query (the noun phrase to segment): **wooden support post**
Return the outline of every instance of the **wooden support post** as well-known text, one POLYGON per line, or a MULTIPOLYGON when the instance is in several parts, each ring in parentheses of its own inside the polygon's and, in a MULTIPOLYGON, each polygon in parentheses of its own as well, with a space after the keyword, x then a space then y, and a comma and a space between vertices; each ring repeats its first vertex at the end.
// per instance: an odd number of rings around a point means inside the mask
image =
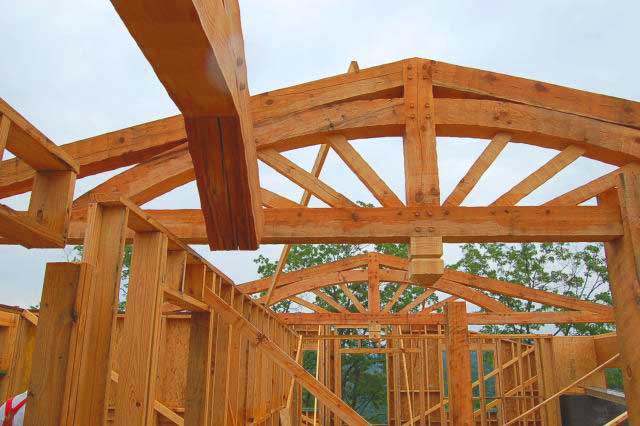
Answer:
POLYGON ((368 308, 369 312, 380 312, 380 279, 379 274, 380 266, 377 253, 368 253, 368 260, 367 268, 368 276, 368 308))
POLYGON ((119 373, 119 380, 116 401, 115 424, 125 426, 145 426, 155 424, 155 413, 154 408, 156 372, 160 339, 160 325, 167 252, 167 236, 159 232, 135 233, 131 268, 130 283, 128 288, 127 305, 120 344, 127 349, 127 356, 123 357, 119 373))
MULTIPOLYGON (((622 371, 630 425, 640 425, 640 352, 638 348, 640 344, 640 305, 640 172, 633 170, 624 172, 618 177, 617 190, 617 195, 623 226, 623 236, 610 242, 605 243, 605 249, 613 299, 622 371)), ((613 192, 607 192, 598 198, 599 205, 616 202, 613 192)))
POLYGON ((36 173, 29 205, 29 215, 52 231, 66 238, 70 221, 70 213, 75 185, 76 175, 75 171, 59 171, 43 172, 39 171, 36 173))
POLYGON ((432 81, 432 67, 429 61, 417 59, 405 60, 403 67, 404 95, 406 114, 406 121, 404 139, 405 182, 406 192, 406 202, 407 206, 428 205, 440 206, 440 195, 437 160, 432 81))
POLYGON ((471 366, 466 307, 466 302, 451 302, 446 305, 447 335, 447 363, 449 383, 449 411, 451 418, 452 426, 469 426, 473 425, 471 366))
POLYGON ((119 301, 119 295, 128 212, 124 206, 105 206, 92 203, 88 208, 87 230, 84 243, 83 261, 92 266, 86 311, 92 320, 80 323, 80 333, 85 337, 83 342, 78 341, 74 352, 73 367, 69 368, 68 391, 65 397, 63 425, 78 425, 103 424, 106 418, 107 408, 106 398, 111 368, 112 348, 112 338, 119 301))
POLYGON ((443 248, 442 237, 413 237, 410 241, 410 259, 411 259, 409 271, 411 281, 427 286, 434 284, 444 273, 444 263, 442 259, 443 248))
POLYGON ((29 387, 29 398, 25 418, 25 426, 57 426, 61 424, 65 395, 64 391, 67 385, 68 368, 73 367, 73 354, 77 347, 77 341, 82 340, 80 315, 86 321, 87 280, 86 275, 91 266, 81 263, 51 263, 47 265, 41 301, 39 324, 36 334, 36 344, 33 356, 32 372, 29 387))
POLYGON ((214 314, 209 312, 194 313, 191 318, 189 349, 187 371, 187 381, 184 422, 185 426, 206 426, 208 422, 208 406, 211 395, 209 373, 212 366, 211 345, 215 323, 213 319, 214 314))
MULTIPOLYGON (((218 314, 216 320, 217 332, 216 330, 215 359, 215 367, 213 374, 212 391, 215 399, 209 401, 211 417, 210 425, 226 425, 228 413, 230 365, 230 347, 232 331, 232 326, 224 317, 218 314)), ((233 302, 233 286, 227 283, 222 283, 220 293, 222 299, 227 303, 231 305, 233 302)))

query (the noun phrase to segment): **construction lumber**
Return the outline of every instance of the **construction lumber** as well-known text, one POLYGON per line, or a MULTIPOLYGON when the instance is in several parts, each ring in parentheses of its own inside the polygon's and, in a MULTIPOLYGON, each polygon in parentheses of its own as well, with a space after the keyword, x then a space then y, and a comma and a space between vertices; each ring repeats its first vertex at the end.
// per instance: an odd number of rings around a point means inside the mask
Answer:
POLYGON ((74 160, 64 151, 50 140, 1 98, 0 99, 0 115, 9 119, 11 123, 4 147, 36 171, 68 171, 78 173, 78 166, 74 160))
POLYGON ((142 426, 153 422, 154 414, 156 371, 160 346, 160 326, 164 270, 166 266, 167 246, 167 237, 160 232, 144 232, 135 234, 131 268, 130 282, 127 297, 127 308, 122 332, 121 345, 129 349, 127 356, 122 358, 119 373, 119 379, 115 410, 115 425, 135 425, 142 426))
POLYGON ((209 377, 212 359, 212 344, 215 333, 215 314, 209 312, 193 313, 190 322, 189 344, 187 372, 187 380, 184 422, 185 426, 204 426, 208 424, 209 416, 209 400, 212 394, 209 377))
MULTIPOLYGON (((385 209, 346 208, 266 209, 264 213, 265 227, 261 242, 265 244, 350 243, 395 242, 408 242, 411 236, 427 236, 434 233, 442 235, 444 243, 473 242, 594 242, 608 241, 623 235, 618 212, 612 208, 587 206, 569 207, 526 207, 501 208, 479 207, 433 208, 426 213, 419 208, 385 209)), ((144 214, 155 219, 185 244, 206 244, 207 240, 202 213, 198 210, 145 210, 144 214)), ((68 243, 73 244, 83 239, 85 223, 76 216, 72 218, 68 243)))
POLYGON ((381 308, 380 289, 380 265, 378 255, 377 253, 368 253, 367 272, 367 292, 368 310, 371 312, 380 312, 381 308))
POLYGON ((541 407, 553 400, 557 398, 585 380, 601 370, 606 367, 617 359, 621 354, 617 354, 610 359, 599 365, 584 375, 577 379, 554 394, 523 413, 505 423, 505 426, 508 426, 517 422, 533 413, 541 407))
POLYGON ((471 366, 466 306, 466 302, 451 302, 446 305, 445 311, 446 323, 446 339, 447 361, 449 376, 449 410, 452 426, 467 426, 473 424, 474 420, 473 416, 471 374, 471 366))
POLYGON ((384 207, 404 207, 403 203, 366 161, 353 147, 344 136, 338 135, 328 137, 329 143, 332 148, 365 186, 380 203, 384 207))
POLYGON ((349 425, 369 425, 366 421, 338 397, 318 381, 268 337, 259 331, 254 325, 247 321, 226 302, 219 296, 205 288, 205 301, 210 304, 215 311, 229 322, 237 325, 238 329, 249 336, 251 345, 257 347, 268 357, 279 366, 284 369, 322 403, 349 425))
MULTIPOLYGON (((314 313, 310 314, 300 313, 276 314, 277 318, 287 324, 294 325, 305 325, 309 324, 357 326, 366 327, 369 323, 374 322, 384 325, 406 325, 410 324, 423 325, 445 325, 445 317, 441 314, 420 314, 422 315, 389 313, 383 311, 377 314, 367 313, 314 313)), ((563 311, 559 312, 539 312, 485 313, 468 313, 468 325, 498 325, 521 324, 554 324, 577 323, 611 323, 615 321, 613 315, 601 315, 590 312, 576 311, 563 311)), ((432 310, 434 304, 427 309, 432 310)), ((458 296, 451 296, 452 300, 458 296)))
POLYGON ((537 106, 548 109, 632 127, 640 129, 640 103, 604 95, 597 94, 542 82, 488 71, 454 65, 442 62, 432 61, 433 65, 433 75, 434 85, 451 89, 508 100, 513 102, 537 106))
POLYGON ((583 185, 557 197, 545 203, 546 206, 578 205, 605 192, 610 189, 614 188, 618 181, 618 176, 626 170, 637 170, 639 164, 635 163, 631 163, 606 174, 583 185))
POLYGON ((470 192, 474 189, 480 179, 497 158, 509 141, 511 137, 508 133, 498 133, 494 137, 453 190, 443 203, 444 206, 460 206, 470 192))
POLYGON ((68 380, 69 396, 65 402, 65 420, 62 424, 75 425, 89 424, 93 421, 102 422, 106 419, 107 408, 106 397, 111 367, 113 326, 117 312, 112 308, 118 304, 127 220, 127 209, 122 206, 104 206, 95 204, 89 207, 86 234, 83 249, 83 262, 92 266, 92 273, 86 286, 89 289, 85 315, 91 318, 78 324, 80 335, 84 336, 84 340, 76 342, 68 380))
MULTIPOLYGON (((274 288, 277 286, 280 277, 285 267, 291 247, 291 244, 285 244, 282 249, 275 272, 271 278, 271 283, 269 286, 267 291, 265 304, 269 306, 274 288)), ((311 172, 312 177, 317 178, 319 177, 327 157, 329 149, 328 144, 324 144, 319 147, 311 172)), ((301 198, 300 207, 307 207, 311 199, 312 193, 309 189, 305 189, 301 198)))
POLYGON ((409 251, 410 260, 409 267, 409 275, 412 282, 425 286, 429 286, 436 282, 441 277, 444 272, 444 262, 442 258, 443 250, 443 241, 441 236, 419 236, 410 238, 409 251))
POLYGON ((89 273, 90 265, 75 263, 51 263, 47 265, 41 301, 39 323, 36 334, 36 343, 33 359, 31 379, 29 383, 29 399, 25 417, 25 425, 34 426, 61 425, 59 424, 72 425, 63 419, 65 400, 68 396, 66 381, 67 375, 72 373, 67 369, 73 366, 71 360, 78 340, 83 338, 80 328, 79 315, 84 321, 89 313, 85 311, 88 292, 85 275, 89 273))
POLYGON ((266 164, 285 177, 298 185, 332 207, 355 207, 355 204, 316 177, 313 173, 309 173, 273 149, 266 149, 259 152, 258 157, 266 164))
POLYGON ((186 146, 179 146, 127 170, 111 178, 74 200, 74 208, 84 207, 89 203, 93 195, 99 193, 119 193, 128 198, 135 204, 142 205, 170 191, 195 179, 192 161, 186 146))
POLYGON ((510 297, 514 297, 539 303, 544 305, 557 307, 566 309, 587 311, 605 315, 612 315, 612 307, 570 297, 531 288, 522 285, 511 283, 458 271, 447 269, 444 276, 448 280, 462 284, 476 289, 510 297))
POLYGON ((50 229, 46 226, 24 212, 18 212, 4 205, 0 205, 0 234, 3 238, 4 244, 18 244, 28 248, 61 248, 65 246, 65 239, 61 234, 50 229))
POLYGON ((253 135, 253 121, 250 108, 239 7, 236 0, 225 3, 198 0, 177 3, 161 8, 154 7, 145 0, 129 1, 116 0, 113 5, 171 97, 184 115, 189 151, 193 161, 200 199, 211 249, 256 249, 259 243, 261 217, 260 213, 257 163, 253 135), (186 42, 190 49, 184 48, 186 42))
POLYGON ((403 138, 405 178, 406 202, 408 206, 425 205, 440 205, 440 195, 436 143, 435 110, 433 97, 432 64, 425 60, 412 59, 404 61, 403 67, 404 97, 406 121, 403 138))
POLYGON ((640 172, 635 170, 623 173, 619 176, 615 191, 610 191, 602 195, 597 199, 599 204, 619 205, 624 231, 624 235, 620 238, 605 244, 605 251, 613 300, 621 365, 621 369, 623 373, 625 396, 627 401, 629 424, 640 424, 640 354, 637 349, 640 344, 640 336, 637 331, 640 326, 640 309, 638 309, 638 300, 640 277, 640 235, 639 231, 640 209, 640 196, 638 192, 640 181, 640 172))
POLYGON ((584 153, 585 149, 572 145, 563 150, 550 160, 493 202, 492 205, 499 206, 513 206, 576 160, 584 153))
MULTIPOLYGON (((182 144, 186 144, 186 134, 182 116, 174 116, 107 133, 59 146, 79 165, 78 177, 80 178, 146 161, 163 152, 182 144)), ((0 173, 0 197, 5 197, 25 192, 30 190, 36 172, 19 157, 1 162, 0 173)))

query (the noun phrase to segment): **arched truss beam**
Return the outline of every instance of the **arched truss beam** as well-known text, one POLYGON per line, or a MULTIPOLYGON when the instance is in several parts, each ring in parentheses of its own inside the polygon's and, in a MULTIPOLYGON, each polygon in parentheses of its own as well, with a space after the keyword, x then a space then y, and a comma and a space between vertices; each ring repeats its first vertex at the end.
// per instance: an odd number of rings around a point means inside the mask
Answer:
MULTIPOLYGON (((434 284, 432 288, 468 301, 490 312, 501 313, 511 312, 506 306, 482 292, 486 291, 498 295, 518 298, 546 305, 569 310, 589 312, 610 317, 613 308, 602 305, 544 291, 533 289, 520 285, 447 269, 441 279, 434 284)), ((281 275, 277 286, 274 290, 271 300, 272 304, 306 292, 318 290, 325 287, 358 282, 367 282, 368 276, 367 267, 371 258, 368 253, 335 262, 281 275)), ((404 286, 411 283, 408 272, 408 260, 382 254, 375 254, 380 266, 378 277, 380 282, 398 283, 404 286)), ((267 278, 239 285, 240 290, 248 294, 258 293, 267 290, 271 281, 267 278)), ((385 306, 384 312, 388 312, 385 306)))
MULTIPOLYGON (((437 62, 429 61, 432 71, 436 132, 438 136, 454 136, 490 139, 500 132, 509 132, 513 141, 562 150, 573 144, 584 149, 584 156, 612 164, 623 165, 640 159, 640 105, 635 102, 571 89, 535 81, 437 62)), ((348 138, 364 138, 402 134, 405 121, 402 68, 404 60, 253 96, 250 101, 253 115, 258 150, 273 147, 282 150, 322 143, 324 133, 341 133, 348 138)), ((186 142, 186 133, 182 116, 175 116, 108 133, 61 146, 80 164, 79 178, 145 161, 160 153, 186 142)), ((0 196, 4 197, 28 191, 35 173, 23 162, 13 159, 4 161, 0 170, 0 196)))

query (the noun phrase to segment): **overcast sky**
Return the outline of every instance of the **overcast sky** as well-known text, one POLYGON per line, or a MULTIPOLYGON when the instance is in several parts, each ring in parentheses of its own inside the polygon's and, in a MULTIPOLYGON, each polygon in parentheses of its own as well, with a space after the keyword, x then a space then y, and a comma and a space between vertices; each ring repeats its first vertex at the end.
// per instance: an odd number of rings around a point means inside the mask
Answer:
MULTIPOLYGON (((345 72, 350 60, 357 59, 362 68, 416 56, 520 76, 640 101, 640 57, 638 53, 640 1, 469 1, 241 0, 241 6, 250 91, 254 94, 345 72)), ((107 0, 0 0, 2 43, 0 58, 0 95, 58 145, 175 114, 177 110, 107 0)), ((0 303, 25 306, 38 303, 46 261, 66 261, 64 250, 27 250, 20 247, 0 247, 0 303)), ((464 204, 486 205, 554 155, 553 151, 514 145, 507 148, 464 204)), ((439 138, 437 142, 443 200, 486 145, 485 141, 439 138)), ((401 198, 404 194, 401 141, 395 137, 381 140, 353 141, 355 146, 401 198)), ((544 201, 611 170, 610 166, 580 159, 520 204, 532 204, 544 201)), ((255 252, 210 253, 206 247, 196 248, 239 283, 256 277, 255 252)), ((375 201, 334 154, 330 156, 321 178, 353 200, 375 201)), ((199 206, 195 184, 190 184, 147 204, 154 208, 194 208, 199 206)), ((266 167, 260 167, 262 185, 297 200, 303 191, 266 167)), ((309 168, 315 154, 315 147, 286 155, 309 168)), ((76 196, 114 174, 110 173, 78 181, 76 196)), ((456 247, 446 246, 445 260, 454 262, 459 252, 456 247)), ((25 208, 25 196, 3 201, 15 208, 25 208)), ((280 246, 264 246, 259 251, 275 259, 280 246)))

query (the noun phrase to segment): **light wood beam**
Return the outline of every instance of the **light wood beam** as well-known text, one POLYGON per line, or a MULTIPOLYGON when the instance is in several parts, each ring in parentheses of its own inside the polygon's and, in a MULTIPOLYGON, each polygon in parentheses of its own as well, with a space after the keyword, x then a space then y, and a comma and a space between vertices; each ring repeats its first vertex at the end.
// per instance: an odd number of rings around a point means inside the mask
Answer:
POLYGON ((154 7, 145 0, 113 0, 113 5, 172 99, 184 115, 189 151, 193 161, 200 199, 211 249, 254 249, 258 247, 261 228, 261 213, 257 166, 242 33, 238 1, 212 2, 197 0, 168 4, 161 8, 154 7), (185 49, 185 42, 191 48, 185 49))
MULTIPOLYGON (((271 283, 267 291, 265 304, 269 306, 273 292, 284 269, 291 248, 291 244, 285 244, 281 252, 275 273, 271 279, 271 283)), ((323 144, 319 148, 311 173, 312 177, 318 178, 320 174, 327 157, 329 149, 329 145, 323 144)), ((312 193, 307 189, 305 189, 301 198, 300 206, 305 207, 309 205, 312 193)))
POLYGON ((638 163, 631 163, 606 174, 583 185, 544 203, 545 206, 573 206, 578 205, 601 194, 609 189, 614 188, 618 181, 619 176, 626 171, 638 170, 638 163))
POLYGON ((207 426, 210 415, 208 411, 210 398, 212 397, 209 376, 212 365, 212 344, 215 334, 215 313, 208 312, 192 313, 190 321, 189 344, 187 367, 187 381, 185 403, 184 426, 207 426))
POLYGON ((32 358, 32 371, 29 386, 28 408, 25 415, 25 426, 71 425, 64 418, 66 404, 69 397, 68 393, 67 376, 73 373, 67 370, 74 365, 72 360, 76 353, 78 342, 83 340, 80 318, 83 322, 87 319, 86 303, 89 291, 86 278, 90 271, 90 265, 73 263, 48 263, 46 269, 34 351, 32 358))
POLYGON ((341 284, 340 287, 343 292, 348 299, 350 300, 357 310, 359 312, 365 312, 366 310, 362 304, 351 290, 349 289, 348 284, 341 284))
MULTIPOLYGON (((615 239, 623 234, 618 211, 607 207, 580 206, 576 207, 519 206, 507 208, 481 207, 432 208, 427 212, 420 208, 384 209, 347 208, 264 209, 265 226, 261 244, 356 243, 408 242, 411 237, 420 236, 442 235, 444 243, 477 242, 600 242, 615 239)), ((188 244, 206 244, 206 235, 202 213, 198 210, 144 210, 144 212, 165 226, 169 231, 188 244)), ((73 215, 68 244, 75 244, 83 238, 85 225, 81 215, 73 215)))
POLYGON ((329 312, 321 307, 300 297, 294 296, 293 296, 288 299, 292 301, 299 305, 306 307, 311 310, 318 313, 325 313, 329 312))
POLYGON ((312 293, 313 293, 318 297, 337 310, 338 312, 347 313, 349 312, 346 308, 330 296, 322 292, 323 291, 319 289, 317 290, 313 290, 312 293))
POLYGON ((618 179, 616 192, 612 191, 602 194, 598 200, 599 204, 619 205, 623 221, 624 235, 620 238, 605 244, 605 249, 613 299, 619 349, 624 382, 624 388, 630 424, 640 424, 640 352, 638 348, 640 344, 640 334, 637 329, 640 325, 640 310, 638 303, 640 292, 640 173, 635 170, 621 174, 618 179))
POLYGON ((367 284, 368 310, 371 312, 380 312, 381 307, 380 306, 381 301, 380 298, 380 264, 377 253, 368 253, 367 276, 367 284))
MULTIPOLYGON (((418 314, 402 314, 382 312, 378 314, 365 313, 329 313, 325 314, 309 313, 276 314, 277 318, 287 324, 294 325, 336 325, 365 327, 373 322, 383 325, 445 325, 444 315, 436 313, 418 314)), ((485 313, 468 313, 468 323, 472 325, 498 325, 521 324, 548 324, 571 323, 611 323, 615 321, 613 315, 601 315, 590 312, 580 311, 560 311, 556 312, 541 312, 485 313)), ((445 301, 452 301, 457 296, 452 296, 445 301)), ((426 309, 434 311, 435 304, 426 309)))
POLYGON ((458 271, 447 269, 444 276, 445 279, 484 291, 531 301, 545 305, 558 307, 566 309, 587 311, 605 315, 610 315, 612 312, 612 307, 595 303, 536 289, 530 288, 523 285, 511 283, 458 271))
POLYGON ((8 138, 11 122, 9 118, 3 115, 0 118, 0 161, 2 160, 6 146, 8 138))
POLYGON ((246 334, 250 340, 250 344, 257 348, 279 366, 284 369, 322 403, 348 424, 356 426, 360 425, 365 426, 369 424, 351 408, 310 374, 275 343, 245 319, 216 294, 206 288, 205 293, 205 301, 211 305, 213 309, 228 321, 238 325, 239 330, 246 334))
POLYGON ((298 203, 271 191, 261 187, 261 197, 262 205, 269 208, 298 208, 303 206, 298 203))
POLYGON ((406 202, 407 206, 425 205, 440 205, 440 197, 436 144, 436 129, 435 124, 432 79, 432 66, 428 61, 416 59, 404 60, 403 69, 404 93, 406 124, 403 138, 405 171, 406 202))
POLYGON ((386 304, 382 309, 382 313, 389 313, 397 301, 401 298, 403 294, 406 290, 408 286, 408 284, 399 284, 397 289, 394 293, 392 297, 386 304))
POLYGON ((113 335, 117 312, 114 308, 119 302, 122 265, 129 212, 125 206, 106 206, 99 204, 93 204, 88 207, 87 230, 83 244, 83 261, 93 267, 88 288, 94 289, 89 294, 86 310, 92 321, 79 322, 84 340, 77 343, 69 380, 69 397, 65 405, 65 425, 83 425, 95 422, 102 425, 106 420, 108 406, 106 401, 113 354, 113 335))
POLYGON ((344 136, 337 135, 328 137, 330 145, 345 163, 381 204, 384 207, 403 207, 404 205, 397 196, 379 176, 360 154, 357 152, 344 136))
POLYGON ((404 307, 397 312, 400 313, 407 313, 409 312, 420 304, 428 299, 436 290, 434 289, 425 289, 425 291, 404 307))
POLYGON ((580 157, 585 151, 583 148, 572 145, 565 149, 524 179, 511 189, 501 196, 490 205, 495 206, 512 206, 516 204, 532 192, 541 186, 580 157))
POLYGON ((298 185, 332 207, 355 207, 355 204, 310 173, 306 171, 273 149, 267 149, 259 151, 258 157, 266 164, 282 175, 298 185))
POLYGON ((474 423, 473 413, 471 377, 471 366, 469 340, 466 307, 466 302, 450 302, 446 304, 445 313, 447 323, 446 328, 446 342, 449 389, 449 409, 452 426, 467 426, 474 423))
POLYGON ((155 384, 160 346, 160 327, 163 279, 166 266, 167 244, 167 237, 159 232, 136 233, 131 265, 131 275, 127 298, 127 308, 122 331, 121 344, 128 349, 128 356, 122 358, 119 374, 119 379, 115 410, 115 424, 126 426, 144 426, 153 422, 156 396, 155 384))
POLYGON ((454 189, 443 203, 444 206, 460 206, 470 192, 474 189, 480 179, 493 163, 512 137, 507 133, 499 133, 493 137, 489 144, 476 160, 464 176, 458 183, 454 189))
POLYGON ((63 150, 55 144, 0 97, 0 115, 10 120, 11 124, 6 130, 6 120, 4 120, 3 131, 7 133, 5 144, 5 148, 23 161, 36 171, 70 171, 77 174, 79 169, 77 163, 63 150))

